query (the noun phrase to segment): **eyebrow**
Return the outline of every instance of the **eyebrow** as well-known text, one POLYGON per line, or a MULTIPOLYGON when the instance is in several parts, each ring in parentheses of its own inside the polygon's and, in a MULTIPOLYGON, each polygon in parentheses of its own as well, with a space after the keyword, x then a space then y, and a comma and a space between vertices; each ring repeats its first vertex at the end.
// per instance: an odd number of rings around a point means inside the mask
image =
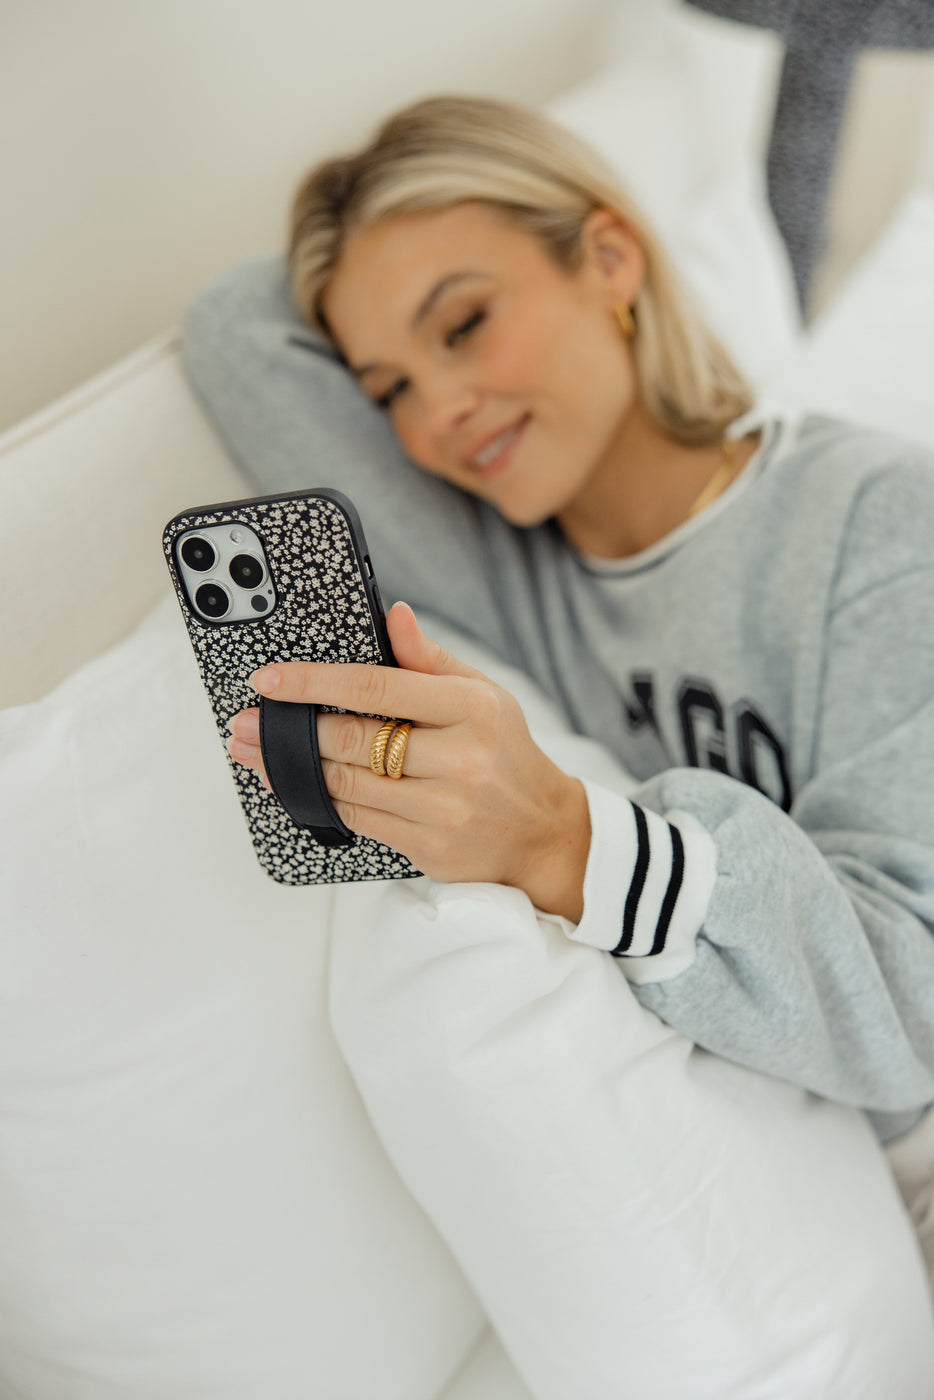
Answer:
MULTIPOLYGON (((410 323, 410 329, 415 330, 428 314, 438 300, 452 285, 467 280, 486 277, 488 274, 475 270, 466 270, 448 274, 439 280, 430 290, 417 309, 410 323)), ((378 363, 372 363, 356 368, 349 366, 355 378, 360 379, 368 373, 381 367, 378 363)))

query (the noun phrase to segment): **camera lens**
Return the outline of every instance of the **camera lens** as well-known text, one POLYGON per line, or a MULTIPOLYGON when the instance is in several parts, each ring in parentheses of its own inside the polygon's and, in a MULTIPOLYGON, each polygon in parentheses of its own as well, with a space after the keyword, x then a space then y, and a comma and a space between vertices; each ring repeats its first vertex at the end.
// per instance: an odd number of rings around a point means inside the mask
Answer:
POLYGON ((195 597, 195 604, 199 611, 204 615, 211 618, 219 618, 225 616, 231 605, 230 597, 223 587, 215 583, 206 583, 197 590, 195 597))
POLYGON ((217 557, 213 546, 206 540, 196 536, 186 538, 181 547, 181 556, 186 565, 195 570, 203 572, 210 570, 213 566, 217 557))
POLYGON ((245 553, 236 555, 230 562, 229 571, 234 582, 240 587, 247 589, 254 589, 262 583, 264 576, 263 567, 259 560, 245 553))

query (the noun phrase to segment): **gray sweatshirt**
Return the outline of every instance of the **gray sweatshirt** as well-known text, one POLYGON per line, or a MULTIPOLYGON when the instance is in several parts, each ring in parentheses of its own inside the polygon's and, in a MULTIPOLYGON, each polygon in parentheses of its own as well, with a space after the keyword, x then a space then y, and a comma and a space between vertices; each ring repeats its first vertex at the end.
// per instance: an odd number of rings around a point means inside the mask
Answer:
MULTIPOLYGON (((183 364, 198 396, 236 459, 262 492, 329 485, 347 492, 361 515, 386 605, 400 597, 441 617, 535 679, 578 732, 604 743, 639 782, 629 798, 586 784, 595 832, 581 924, 565 931, 617 955, 641 1003, 697 1044, 726 1058, 868 1111, 883 1142, 911 1127, 934 1096, 934 456, 910 440, 814 416, 765 423, 761 448, 719 500, 649 549, 620 561, 589 560, 571 548, 554 520, 527 531, 510 526, 490 507, 418 469, 328 345, 292 309, 282 258, 244 263, 214 283, 190 308, 183 330, 183 364), (587 891, 615 889, 616 920, 592 917, 587 891)), ((758 425, 753 414, 735 432, 758 425)))

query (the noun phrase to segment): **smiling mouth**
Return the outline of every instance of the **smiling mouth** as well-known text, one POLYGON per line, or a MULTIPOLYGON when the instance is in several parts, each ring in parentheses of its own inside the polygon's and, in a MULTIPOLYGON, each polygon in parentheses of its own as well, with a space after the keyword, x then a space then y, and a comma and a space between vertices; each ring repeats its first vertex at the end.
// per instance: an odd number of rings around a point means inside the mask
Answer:
POLYGON ((532 415, 526 414, 516 425, 503 433, 481 453, 476 454, 470 465, 470 469, 486 479, 506 467, 511 460, 523 436, 532 415))

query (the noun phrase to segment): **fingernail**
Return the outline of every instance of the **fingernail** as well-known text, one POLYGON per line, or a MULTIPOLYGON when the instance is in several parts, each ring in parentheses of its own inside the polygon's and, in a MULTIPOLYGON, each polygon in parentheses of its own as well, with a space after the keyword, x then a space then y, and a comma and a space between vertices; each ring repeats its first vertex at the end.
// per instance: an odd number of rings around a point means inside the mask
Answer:
POLYGON ((275 667, 264 667, 251 674, 250 683, 255 690, 263 694, 268 694, 276 689, 280 681, 280 674, 275 667))
POLYGON ((225 747, 232 758, 236 761, 245 765, 249 764, 254 759, 258 747, 232 735, 226 742, 225 747))

